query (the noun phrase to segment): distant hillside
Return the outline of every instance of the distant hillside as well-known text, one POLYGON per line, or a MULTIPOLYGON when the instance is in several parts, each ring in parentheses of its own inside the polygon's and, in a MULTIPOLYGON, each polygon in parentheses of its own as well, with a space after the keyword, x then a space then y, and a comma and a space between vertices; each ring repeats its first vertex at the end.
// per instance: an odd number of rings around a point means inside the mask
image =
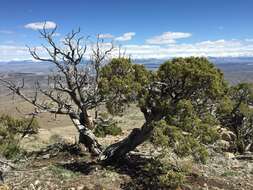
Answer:
POLYGON ((16 61, 4 62, 0 62, 0 73, 26 73, 43 74, 47 73, 53 68, 52 64, 45 62, 36 62, 30 61, 24 60, 26 61, 16 61))
MULTIPOLYGON (((217 57, 209 57, 209 60, 215 64, 219 68, 224 72, 225 77, 231 84, 235 84, 239 82, 253 82, 253 57, 221 57, 223 58, 217 57)), ((52 64, 45 62, 22 61, 12 61, 10 62, 0 62, 0 73, 4 74, 9 73, 32 73, 36 75, 44 75, 49 73, 54 67, 52 64)), ((158 68, 160 64, 167 60, 163 59, 134 59, 133 62, 139 64, 143 64, 149 69, 153 70, 158 68)))
MULTIPOLYGON (((217 65, 218 66, 222 64, 231 64, 233 68, 236 64, 242 65, 240 64, 253 64, 253 57, 209 57, 208 59, 213 63, 217 65)), ((144 64, 145 65, 149 68, 151 69, 155 69, 159 67, 159 65, 166 61, 166 59, 134 59, 133 61, 136 63, 140 64, 144 64)))

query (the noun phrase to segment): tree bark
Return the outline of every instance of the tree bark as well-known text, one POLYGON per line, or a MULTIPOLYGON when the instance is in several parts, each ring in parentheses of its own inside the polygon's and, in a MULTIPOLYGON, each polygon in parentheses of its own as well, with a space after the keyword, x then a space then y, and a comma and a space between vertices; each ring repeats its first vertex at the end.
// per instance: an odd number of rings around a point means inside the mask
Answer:
POLYGON ((84 129, 79 130, 79 143, 84 144, 84 146, 88 148, 90 153, 95 156, 97 156, 101 154, 102 150, 101 146, 97 141, 95 136, 91 130, 86 128, 82 128, 84 129))
POLYGON ((134 128, 130 134, 124 139, 116 143, 111 145, 104 150, 101 154, 99 159, 102 163, 103 164, 108 164, 115 163, 120 160, 120 158, 124 157, 127 153, 133 150, 139 145, 141 144, 150 137, 152 130, 153 132, 153 127, 152 123, 147 123, 146 121, 140 129, 138 128, 134 128))
POLYGON ((75 114, 70 114, 70 117, 72 121, 76 127, 79 133, 79 143, 83 144, 87 149, 88 147, 89 152, 95 156, 96 156, 100 155, 102 151, 102 147, 101 146, 97 141, 95 136, 90 128, 91 128, 91 124, 87 113, 80 112, 80 116, 79 116, 75 114))

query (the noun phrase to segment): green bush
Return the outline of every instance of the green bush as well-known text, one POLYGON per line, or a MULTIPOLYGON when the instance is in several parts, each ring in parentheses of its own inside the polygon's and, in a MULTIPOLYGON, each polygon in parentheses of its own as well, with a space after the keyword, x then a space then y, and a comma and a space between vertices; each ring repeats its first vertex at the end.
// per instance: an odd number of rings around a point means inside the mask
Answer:
POLYGON ((170 171, 167 171, 167 173, 158 177, 159 181, 162 186, 169 186, 171 188, 176 188, 180 185, 182 185, 184 181, 184 177, 185 177, 183 173, 180 172, 176 172, 172 170, 168 170, 170 171))
POLYGON ((149 178, 143 181, 145 185, 157 189, 175 189, 177 188, 185 182, 185 177, 188 171, 186 171, 182 168, 177 166, 177 167, 170 163, 170 161, 166 159, 168 155, 164 154, 159 156, 152 159, 149 163, 144 166, 144 170, 148 173, 151 178, 149 178))
POLYGON ((7 115, 4 115, 0 116, 0 155, 1 155, 9 159, 17 157, 22 151, 20 145, 20 141, 24 136, 34 134, 38 132, 39 125, 36 119, 17 119, 7 115))
POLYGON ((122 134, 122 132, 121 128, 117 126, 117 122, 113 121, 113 119, 109 119, 103 120, 105 119, 99 119, 99 123, 98 121, 95 129, 94 132, 94 134, 98 137, 105 137, 107 135, 111 135, 116 136, 122 134))
POLYGON ((201 141, 197 140, 194 136, 194 134, 187 133, 183 131, 178 127, 176 126, 172 126, 168 125, 165 121, 161 121, 156 123, 156 126, 152 137, 151 142, 158 146, 162 147, 165 151, 169 146, 176 155, 180 157, 192 156, 196 161, 204 163, 207 161, 209 155, 207 150, 201 141))
POLYGON ((14 158, 18 156, 21 152, 21 149, 19 145, 19 141, 13 139, 12 141, 11 138, 9 142, 5 141, 0 143, 0 155, 1 155, 7 158, 8 159, 14 158))
POLYGON ((65 180, 73 178, 78 176, 81 174, 78 172, 73 172, 70 170, 64 169, 66 168, 59 166, 55 166, 53 165, 49 167, 49 169, 54 175, 55 176, 62 180, 65 180))
POLYGON ((221 125, 234 133, 236 137, 234 140, 235 147, 235 151, 240 153, 244 153, 246 151, 253 150, 252 142, 253 134, 253 111, 252 107, 253 101, 253 85, 248 83, 241 83, 237 85, 230 87, 226 95, 227 95, 221 102, 217 110, 217 116, 220 121, 221 125))
POLYGON ((0 134, 1 136, 16 135, 20 135, 22 136, 34 134, 38 133, 39 125, 36 119, 30 119, 24 118, 20 119, 14 118, 8 115, 4 115, 0 116, 0 127, 1 125, 0 134))
POLYGON ((171 150, 180 157, 189 156, 193 156, 197 161, 206 162, 208 156, 208 152, 205 147, 209 144, 213 144, 219 137, 218 130, 213 126, 217 126, 219 122, 216 117, 215 112, 220 100, 224 97, 227 89, 227 85, 223 78, 223 74, 211 63, 206 58, 192 57, 187 58, 178 58, 167 61, 160 66, 156 74, 157 74, 156 82, 153 83, 140 94, 140 98, 139 105, 148 121, 153 124, 153 133, 151 141, 165 150, 166 148, 171 150), (155 118, 153 122, 151 118, 155 118))

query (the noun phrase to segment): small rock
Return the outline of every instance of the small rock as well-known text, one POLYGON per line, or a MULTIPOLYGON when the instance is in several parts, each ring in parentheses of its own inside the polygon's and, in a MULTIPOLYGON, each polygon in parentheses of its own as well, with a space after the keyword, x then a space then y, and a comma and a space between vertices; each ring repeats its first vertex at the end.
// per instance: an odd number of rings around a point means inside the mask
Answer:
POLYGON ((185 190, 192 190, 191 186, 187 185, 182 185, 182 188, 185 190))
POLYGON ((49 159, 50 158, 50 154, 46 154, 41 157, 44 159, 49 159))
POLYGON ((227 141, 233 141, 236 137, 236 136, 233 132, 228 130, 224 128, 222 128, 220 135, 221 133, 221 139, 227 141))
POLYGON ((29 186, 31 190, 35 190, 37 188, 34 186, 35 185, 31 183, 29 186))
POLYGON ((218 146, 219 147, 223 150, 229 150, 230 146, 230 143, 228 141, 222 140, 218 140, 216 143, 218 146))
POLYGON ((83 185, 79 186, 78 185, 77 190, 84 190, 85 186, 83 185))
POLYGON ((231 159, 235 158, 235 155, 233 153, 229 152, 224 152, 224 156, 229 159, 231 159))
POLYGON ((37 179, 34 183, 35 186, 38 186, 40 183, 39 179, 38 181, 37 179))
POLYGON ((204 183, 203 186, 204 187, 203 190, 208 190, 209 189, 207 183, 204 183))
POLYGON ((0 190, 10 190, 10 188, 6 185, 0 185, 0 190))

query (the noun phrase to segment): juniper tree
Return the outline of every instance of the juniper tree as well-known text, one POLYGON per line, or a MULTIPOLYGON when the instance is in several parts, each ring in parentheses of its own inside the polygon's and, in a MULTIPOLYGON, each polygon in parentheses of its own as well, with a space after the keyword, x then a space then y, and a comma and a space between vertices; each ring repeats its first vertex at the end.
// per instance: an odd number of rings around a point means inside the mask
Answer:
MULTIPOLYGON (((224 96, 227 86, 224 80, 222 72, 219 70, 205 58, 197 58, 192 57, 188 58, 179 58, 168 61, 161 65, 156 73, 149 74, 145 74, 147 80, 142 80, 142 88, 137 88, 138 106, 145 117, 145 121, 142 127, 133 129, 131 133, 126 138, 121 141, 111 145, 104 150, 101 158, 107 162, 111 162, 116 160, 127 153, 132 150, 147 139, 153 136, 153 142, 159 142, 157 144, 167 148, 171 147, 179 154, 195 154, 196 158, 201 153, 200 155, 205 155, 204 144, 212 143, 218 138, 217 131, 212 127, 217 122, 214 112, 215 111, 220 99, 224 96), (185 147, 177 147, 182 144, 185 147)), ((111 80, 111 75, 101 75, 106 78, 109 87, 114 84, 114 80, 111 80)), ((115 61, 107 65, 106 71, 114 69, 114 64, 117 65, 119 64, 115 61)), ((133 76, 132 82, 127 82, 130 84, 137 81, 133 76)), ((125 98, 129 94, 127 90, 123 90, 123 94, 127 91, 125 98)), ((135 72, 133 68, 133 73, 135 72)))
POLYGON ((236 85, 231 87, 230 87, 226 95, 222 100, 221 104, 218 108, 218 117, 223 127, 226 127, 234 133, 236 137, 235 142, 235 151, 242 153, 251 149, 252 151, 253 139, 253 111, 252 107, 253 103, 253 89, 252 84, 246 83, 240 83, 236 85))

